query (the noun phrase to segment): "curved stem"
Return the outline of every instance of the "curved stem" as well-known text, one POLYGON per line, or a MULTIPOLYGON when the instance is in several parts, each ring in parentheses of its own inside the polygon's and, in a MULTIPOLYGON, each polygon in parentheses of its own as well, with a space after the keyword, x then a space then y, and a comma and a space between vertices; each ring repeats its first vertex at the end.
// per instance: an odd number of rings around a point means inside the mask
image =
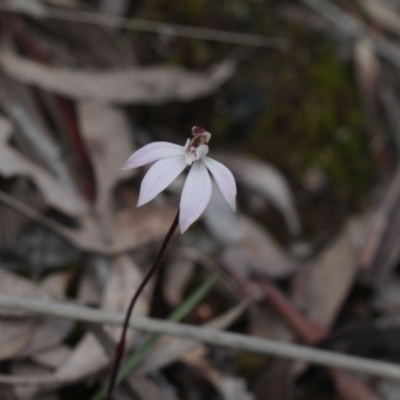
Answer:
POLYGON ((179 209, 172 224, 164 239, 164 240, 159 250, 152 266, 148 271, 140 285, 133 296, 126 313, 122 331, 120 340, 116 346, 115 355, 110 377, 106 400, 112 400, 112 395, 115 385, 120 365, 124 354, 127 330, 130 318, 134 307, 139 297, 143 291, 146 285, 160 266, 162 258, 169 243, 179 223, 179 209))

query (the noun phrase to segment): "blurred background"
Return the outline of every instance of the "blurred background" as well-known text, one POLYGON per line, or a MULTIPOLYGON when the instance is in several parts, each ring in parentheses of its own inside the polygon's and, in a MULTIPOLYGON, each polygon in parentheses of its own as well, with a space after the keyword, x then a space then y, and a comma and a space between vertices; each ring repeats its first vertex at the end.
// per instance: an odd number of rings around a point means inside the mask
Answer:
MULTIPOLYGON (((216 188, 205 214, 185 235, 175 235, 159 273, 140 300, 134 314, 166 319, 176 310, 183 311, 180 321, 200 326, 205 324, 245 335, 292 342, 394 362, 400 359, 399 333, 400 291, 400 172, 398 168, 400 145, 400 0, 233 0, 216 2, 208 0, 175 1, 155 0, 2 0, 0 8, 0 293, 31 299, 67 302, 122 313, 152 260, 177 211, 184 175, 146 207, 135 208, 141 182, 147 167, 128 171, 118 170, 131 154, 146 143, 161 140, 184 145, 194 124, 211 131, 210 156, 224 163, 234 173, 238 186, 238 213, 231 213, 216 188), (190 294, 205 291, 195 302, 187 302, 190 294)), ((116 393, 116 399, 315 400, 399 399, 399 383, 334 369, 171 338, 158 338, 142 349, 150 335, 131 332, 128 375, 116 393)), ((101 400, 118 328, 2 310, 0 298, 0 398, 7 400, 101 400)))

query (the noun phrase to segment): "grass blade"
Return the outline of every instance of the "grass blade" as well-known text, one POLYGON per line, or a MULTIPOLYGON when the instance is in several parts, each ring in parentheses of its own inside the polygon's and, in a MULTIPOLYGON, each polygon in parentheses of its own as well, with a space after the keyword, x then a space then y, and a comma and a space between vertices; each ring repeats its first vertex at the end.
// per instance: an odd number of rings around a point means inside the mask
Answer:
MULTIPOLYGON (((172 322, 178 322, 187 316, 194 308, 208 293, 216 282, 218 277, 214 275, 206 281, 193 293, 166 319, 172 322)), ((117 377, 117 384, 121 382, 142 359, 148 350, 152 348, 162 335, 158 334, 153 334, 136 350, 134 354, 129 357, 122 365, 117 377)), ((107 386, 105 383, 89 400, 102 400, 106 397, 107 386)))

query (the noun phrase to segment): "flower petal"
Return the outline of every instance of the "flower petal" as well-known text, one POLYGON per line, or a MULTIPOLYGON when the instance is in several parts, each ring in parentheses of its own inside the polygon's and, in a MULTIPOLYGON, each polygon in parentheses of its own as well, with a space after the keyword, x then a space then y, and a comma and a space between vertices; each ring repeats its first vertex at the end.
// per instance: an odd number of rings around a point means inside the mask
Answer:
POLYGON ((237 192, 236 183, 233 175, 230 170, 221 163, 209 157, 204 157, 203 161, 213 176, 222 194, 234 212, 236 208, 236 196, 237 192))
POLYGON ((172 143, 166 142, 155 142, 147 145, 141 148, 132 154, 122 167, 121 169, 124 170, 139 167, 152 162, 156 161, 160 159, 172 157, 177 156, 184 154, 184 147, 172 143))
POLYGON ((148 171, 142 181, 141 186, 137 207, 141 206, 149 202, 174 181, 179 174, 184 170, 187 165, 183 153, 179 157, 171 157, 157 161, 148 171))
POLYGON ((179 220, 181 233, 184 233, 194 221, 198 219, 206 207, 210 199, 212 190, 211 179, 206 167, 201 159, 193 163, 186 180, 183 189, 180 204, 180 215, 179 220))

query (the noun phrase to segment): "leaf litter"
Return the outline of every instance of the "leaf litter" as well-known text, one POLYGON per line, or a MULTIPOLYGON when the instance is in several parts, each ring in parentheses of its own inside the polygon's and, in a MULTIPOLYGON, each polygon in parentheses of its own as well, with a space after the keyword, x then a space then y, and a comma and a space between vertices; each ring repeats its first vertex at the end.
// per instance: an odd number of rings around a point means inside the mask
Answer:
MULTIPOLYGON (((215 194, 202 220, 185 237, 173 242, 162 271, 142 298, 136 313, 164 318, 170 309, 179 307, 189 289, 211 270, 219 272, 221 283, 185 318, 187 322, 285 341, 301 341, 309 345, 344 346, 351 352, 357 340, 351 330, 340 333, 356 321, 372 327, 358 332, 370 332, 370 343, 360 340, 356 351, 367 355, 371 345, 378 346, 382 336, 393 337, 393 330, 376 331, 376 314, 394 322, 400 306, 396 293, 400 252, 398 244, 399 208, 397 177, 398 150, 389 146, 399 140, 395 112, 398 100, 398 46, 388 35, 398 35, 396 24, 399 14, 392 4, 370 0, 358 5, 370 17, 366 18, 341 2, 324 0, 317 3, 308 1, 289 12, 280 12, 283 32, 293 35, 285 23, 296 24, 303 33, 319 41, 307 20, 329 21, 331 28, 322 32, 341 40, 341 56, 347 64, 354 63, 354 79, 365 114, 365 144, 378 175, 370 198, 347 213, 344 219, 331 217, 333 227, 319 223, 320 232, 308 232, 309 221, 305 206, 318 208, 328 191, 341 208, 340 197, 324 168, 331 160, 321 159, 316 167, 324 176, 324 186, 315 191, 296 176, 289 176, 264 158, 255 158, 250 147, 236 146, 238 135, 251 135, 245 125, 254 126, 252 119, 230 131, 228 117, 240 125, 244 115, 257 115, 248 91, 242 96, 249 110, 233 118, 227 115, 242 108, 233 106, 237 81, 247 57, 263 66, 260 55, 239 54, 239 64, 227 49, 151 36, 132 37, 117 29, 108 29, 78 22, 27 18, 5 14, 5 42, 0 51, 0 174, 2 178, 0 200, 24 216, 7 231, 9 237, 0 243, 0 293, 51 301, 74 301, 116 312, 123 312, 173 217, 179 200, 176 191, 169 192, 141 210, 135 208, 142 171, 121 172, 119 168, 132 151, 150 140, 179 140, 179 132, 200 117, 226 139, 219 157, 234 173, 239 185, 239 213, 231 214, 215 194), (41 246, 30 241, 36 252, 24 246, 24 236, 39 238, 37 224, 44 225, 48 238, 61 236, 74 250, 74 258, 51 257, 50 239, 41 246), (279 211, 286 227, 266 226, 264 216, 279 211), (303 254, 291 252, 297 236, 309 250, 303 254), (48 250, 48 258, 35 256, 48 250), (163 117, 157 114, 163 104, 163 117), (41 263, 41 274, 34 273, 41 263), (345 16, 339 22, 334 15, 345 16), (22 277, 33 276, 38 282, 22 277)), ((326 370, 325 382, 305 365, 272 359, 244 361, 243 355, 180 339, 162 338, 144 357, 119 392, 121 398, 130 398, 130 389, 145 400, 171 394, 171 398, 209 398, 233 400, 245 399, 332 398, 332 387, 341 399, 388 399, 395 391, 388 381, 375 382, 338 370, 326 370), (182 370, 189 384, 182 381, 182 370)), ((0 309, 0 365, 9 368, 2 376, 1 399, 65 399, 64 387, 82 389, 91 390, 102 382, 111 357, 104 343, 117 339, 119 328, 80 326, 71 322, 0 309)), ((130 1, 102 2, 99 10, 128 17, 130 1)), ((256 5, 242 0, 237 4, 257 19, 256 5)), ((295 62, 312 63, 301 48, 292 52, 295 62)), ((266 69, 262 76, 271 85, 279 77, 266 69)), ((132 332, 130 341, 138 346, 144 338, 132 332)), ((77 2, 65 2, 72 10, 79 11, 77 2)), ((282 66, 288 84, 296 82, 282 66)), ((305 126, 304 142, 314 126, 305 126)), ((293 161, 302 169, 301 153, 293 161)), ((35 4, 37 11, 47 3, 38 0, 35 4)), ((274 146, 265 133, 265 146, 274 146)), ((343 147, 349 142, 338 132, 343 147)), ((285 120, 292 120, 291 111, 286 111, 285 120)), ((53 254, 67 250, 54 246, 53 254)), ((210 26, 220 17, 214 12, 210 26)), ((142 11, 152 15, 152 5, 142 11)), ((14 7, 27 7, 26 1, 14 7)))
POLYGON ((4 71, 14 78, 28 84, 32 84, 55 93, 78 100, 95 100, 99 102, 108 102, 121 104, 138 103, 152 104, 163 103, 170 101, 190 101, 210 94, 233 75, 235 68, 234 62, 226 61, 212 67, 205 73, 194 72, 175 67, 159 67, 135 68, 103 72, 95 71, 74 71, 64 68, 51 68, 18 56, 9 52, 1 52, 0 57, 0 64, 4 71))

